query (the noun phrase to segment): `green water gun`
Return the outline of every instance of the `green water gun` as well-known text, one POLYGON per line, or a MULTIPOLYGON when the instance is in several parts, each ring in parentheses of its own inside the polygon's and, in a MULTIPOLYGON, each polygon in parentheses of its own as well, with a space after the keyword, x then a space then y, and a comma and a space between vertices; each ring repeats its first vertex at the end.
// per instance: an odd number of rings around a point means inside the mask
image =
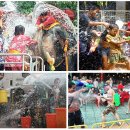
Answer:
POLYGON ((93 84, 85 84, 84 86, 88 88, 90 88, 94 87, 93 84))
POLYGON ((129 35, 126 39, 126 40, 130 40, 130 36, 129 35))
POLYGON ((114 102, 115 106, 119 106, 120 104, 120 95, 117 93, 115 93, 114 96, 114 102))

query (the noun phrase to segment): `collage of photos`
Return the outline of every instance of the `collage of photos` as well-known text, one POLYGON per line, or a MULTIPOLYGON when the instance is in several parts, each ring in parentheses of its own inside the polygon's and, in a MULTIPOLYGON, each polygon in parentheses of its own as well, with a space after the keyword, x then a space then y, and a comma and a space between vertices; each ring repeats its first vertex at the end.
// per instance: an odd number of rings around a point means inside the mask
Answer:
POLYGON ((91 1, 87 0, 61 1, 50 1, 46 0, 21 1, 0 1, 0 128, 49 128, 78 129, 86 128, 87 129, 110 128, 130 128, 130 1, 91 1))

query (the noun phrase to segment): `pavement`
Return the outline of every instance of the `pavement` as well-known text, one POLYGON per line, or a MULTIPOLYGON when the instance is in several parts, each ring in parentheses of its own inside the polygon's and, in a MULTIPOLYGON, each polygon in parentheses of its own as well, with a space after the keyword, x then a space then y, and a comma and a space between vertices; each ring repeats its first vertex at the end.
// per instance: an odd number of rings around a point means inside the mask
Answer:
MULTIPOLYGON (((94 102, 91 102, 83 105, 82 105, 80 109, 81 109, 82 115, 84 119, 84 123, 89 127, 87 128, 92 128, 92 125, 96 123, 102 122, 102 120, 101 116, 103 111, 105 110, 106 106, 102 106, 102 105, 99 107, 98 108, 94 102)), ((124 119, 128 119, 130 118, 130 114, 126 114, 128 107, 128 103, 126 102, 125 101, 124 106, 119 106, 117 110, 117 112, 119 115, 121 120, 124 119)), ((109 113, 106 117, 106 121, 108 122, 109 121, 114 121, 116 120, 111 112, 110 115, 109 113)))

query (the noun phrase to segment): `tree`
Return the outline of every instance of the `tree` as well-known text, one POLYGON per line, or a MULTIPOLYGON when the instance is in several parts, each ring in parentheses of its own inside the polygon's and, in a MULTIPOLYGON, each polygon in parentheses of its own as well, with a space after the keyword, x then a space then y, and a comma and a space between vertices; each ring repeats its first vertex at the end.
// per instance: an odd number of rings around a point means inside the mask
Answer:
POLYGON ((16 2, 18 11, 23 14, 28 14, 32 12, 34 7, 36 3, 35 1, 18 1, 16 2))

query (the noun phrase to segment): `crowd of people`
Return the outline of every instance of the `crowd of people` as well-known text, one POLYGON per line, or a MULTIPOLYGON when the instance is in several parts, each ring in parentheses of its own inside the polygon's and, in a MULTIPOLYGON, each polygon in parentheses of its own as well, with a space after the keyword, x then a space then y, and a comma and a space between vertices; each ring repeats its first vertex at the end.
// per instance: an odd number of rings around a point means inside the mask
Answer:
POLYGON ((116 24, 116 20, 114 25, 106 22, 102 22, 98 21, 97 16, 100 12, 100 6, 94 4, 89 7, 88 8, 88 12, 87 10, 84 12, 82 13, 81 11, 79 18, 79 42, 80 40, 79 47, 79 69, 82 70, 112 70, 116 69, 116 64, 119 63, 124 63, 125 67, 125 68, 129 70, 130 68, 129 60, 124 51, 123 46, 130 43, 129 35, 130 35, 129 27, 130 25, 128 20, 128 22, 124 22, 123 25, 124 27, 125 25, 126 29, 121 29, 120 30, 119 25, 116 24), (103 31, 102 32, 100 28, 99 30, 99 26, 101 26, 106 29, 103 31))
MULTIPOLYGON (((87 79, 84 75, 81 79, 77 78, 79 77, 73 76, 73 79, 69 81, 68 90, 68 118, 69 118, 68 122, 69 126, 78 125, 83 125, 84 123, 84 121, 81 110, 80 109, 83 105, 87 105, 88 102, 94 103, 91 101, 94 101, 95 102, 97 107, 100 108, 101 105, 106 106, 105 110, 103 111, 102 112, 102 128, 106 127, 105 125, 106 119, 106 115, 110 114, 108 113, 113 113, 114 117, 118 120, 121 120, 117 112, 117 110, 120 105, 124 105, 122 102, 123 98, 123 94, 127 92, 124 91, 125 86, 121 83, 123 82, 121 80, 118 85, 116 82, 116 86, 113 82, 112 78, 109 79, 105 81, 101 81, 98 77, 94 79, 87 79)), ((128 102, 128 111, 125 113, 129 113, 130 111, 130 100, 127 100, 128 102)), ((119 121, 117 125, 121 125, 121 122, 119 121)), ((130 94, 127 91, 128 95, 130 94)), ((127 98, 129 99, 129 97, 127 98)))

